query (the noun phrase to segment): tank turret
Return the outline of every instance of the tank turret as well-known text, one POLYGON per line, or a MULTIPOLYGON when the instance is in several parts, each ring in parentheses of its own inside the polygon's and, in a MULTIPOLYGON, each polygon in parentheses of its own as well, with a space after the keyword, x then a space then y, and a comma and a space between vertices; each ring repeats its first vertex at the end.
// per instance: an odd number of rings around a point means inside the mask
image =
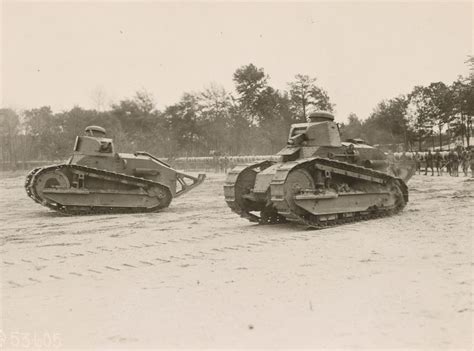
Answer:
POLYGON ((318 111, 311 113, 307 118, 308 122, 317 123, 317 122, 334 121, 334 115, 331 113, 327 111, 318 111))
POLYGON ((291 127, 286 147, 281 150, 277 155, 282 156, 282 162, 286 162, 293 161, 297 159, 318 156, 349 162, 369 168, 386 172, 396 176, 401 177, 404 181, 408 181, 414 173, 415 167, 414 162, 395 163, 391 161, 383 151, 370 145, 360 138, 349 139, 343 142, 341 140, 338 124, 334 121, 334 117, 330 112, 322 111, 318 111, 309 115, 306 123, 293 124, 291 127))
POLYGON ((290 129, 289 136, 286 147, 276 154, 282 156, 282 161, 286 162, 301 158, 309 157, 315 154, 318 150, 330 152, 342 146, 338 126, 334 121, 334 117, 328 112, 317 112, 310 115, 307 123, 303 123, 293 124, 290 129))
POLYGON ((106 130, 103 128, 99 126, 89 126, 85 128, 85 135, 96 136, 101 137, 105 137, 106 133, 106 130))

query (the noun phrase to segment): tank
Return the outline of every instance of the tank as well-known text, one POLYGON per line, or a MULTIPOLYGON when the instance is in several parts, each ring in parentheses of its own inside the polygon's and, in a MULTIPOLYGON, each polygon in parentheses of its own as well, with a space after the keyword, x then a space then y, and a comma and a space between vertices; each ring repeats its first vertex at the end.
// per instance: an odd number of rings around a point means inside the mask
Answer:
POLYGON ((228 173, 224 187, 225 200, 232 211, 252 222, 257 222, 262 224, 292 222, 313 228, 323 227, 395 214, 404 208, 408 200, 408 191, 405 181, 392 173, 390 161, 383 152, 364 143, 348 142, 341 142, 338 126, 334 121, 334 116, 328 112, 318 112, 310 115, 307 123, 292 124, 287 144, 278 154, 279 161, 270 160, 237 166, 228 173))
POLYGON ((85 135, 76 137, 73 153, 66 163, 37 168, 31 171, 26 177, 25 188, 28 196, 41 205, 61 213, 73 215, 107 213, 154 212, 169 206, 173 198, 181 196, 202 183, 206 177, 203 173, 195 177, 176 171, 168 164, 147 152, 123 153, 116 153, 112 139, 106 137, 106 130, 98 126, 88 126, 85 131, 85 135))

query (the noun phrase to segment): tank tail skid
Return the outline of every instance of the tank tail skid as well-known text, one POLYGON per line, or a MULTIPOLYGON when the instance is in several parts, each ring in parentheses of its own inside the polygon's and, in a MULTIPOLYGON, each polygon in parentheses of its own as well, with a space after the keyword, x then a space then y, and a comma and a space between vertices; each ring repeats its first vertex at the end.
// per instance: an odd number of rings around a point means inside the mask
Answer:
POLYGON ((413 160, 408 159, 406 160, 395 161, 392 167, 392 171, 395 176, 402 179, 405 183, 409 181, 411 178, 416 172, 416 162, 413 160))
POLYGON ((177 191, 176 192, 175 197, 178 197, 188 192, 202 183, 205 179, 205 174, 199 174, 198 177, 194 177, 183 173, 177 172, 177 182, 180 184, 181 188, 177 191), (187 183, 186 180, 191 180, 191 184, 187 183))

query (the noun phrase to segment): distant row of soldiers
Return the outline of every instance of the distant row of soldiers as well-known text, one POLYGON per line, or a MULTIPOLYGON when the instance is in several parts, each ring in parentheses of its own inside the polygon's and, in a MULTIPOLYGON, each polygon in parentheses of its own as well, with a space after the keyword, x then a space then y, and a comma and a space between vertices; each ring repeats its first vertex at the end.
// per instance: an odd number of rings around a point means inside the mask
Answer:
POLYGON ((442 175, 444 167, 448 173, 448 174, 455 177, 459 176, 459 168, 461 168, 465 176, 467 176, 470 168, 471 170, 471 176, 474 176, 473 169, 474 171, 474 149, 469 150, 461 148, 457 150, 452 150, 447 154, 443 154, 438 151, 434 153, 430 151, 423 155, 419 155, 416 151, 412 158, 415 160, 418 173, 421 174, 422 164, 424 164, 425 171, 424 175, 428 175, 428 170, 431 169, 431 174, 433 177, 435 168, 438 176, 442 175))
MULTIPOLYGON (((431 151, 425 152, 405 152, 395 153, 389 152, 387 157, 392 163, 397 161, 414 160, 416 164, 416 168, 420 175, 423 169, 427 176, 429 168, 433 176, 435 168, 439 176, 445 168, 451 176, 459 176, 459 166, 467 176, 470 167, 471 173, 474 168, 474 147, 471 150, 458 148, 460 149, 449 151, 445 151, 432 153, 431 151)), ((278 161, 278 156, 274 155, 244 156, 237 156, 217 155, 215 154, 207 157, 183 157, 168 159, 168 162, 172 164, 175 168, 186 170, 199 170, 221 172, 226 172, 239 164, 259 162, 266 160, 278 161)))
POLYGON ((241 164, 260 162, 268 160, 278 161, 278 156, 272 155, 246 156, 236 156, 218 155, 220 156, 212 155, 214 156, 200 157, 186 157, 170 158, 166 160, 175 168, 185 170, 196 170, 220 172, 227 172, 235 166, 241 164))

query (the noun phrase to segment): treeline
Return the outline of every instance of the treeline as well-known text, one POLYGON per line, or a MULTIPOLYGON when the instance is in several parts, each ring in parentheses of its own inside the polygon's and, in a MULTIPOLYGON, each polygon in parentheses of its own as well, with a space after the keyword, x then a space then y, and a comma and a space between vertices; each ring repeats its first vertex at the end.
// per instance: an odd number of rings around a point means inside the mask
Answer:
POLYGON ((405 150, 420 150, 432 147, 446 145, 455 141, 461 143, 465 146, 470 146, 470 139, 472 135, 472 118, 474 114, 474 57, 470 57, 467 61, 471 74, 466 77, 461 76, 449 85, 442 82, 434 82, 426 86, 415 86, 409 93, 380 102, 367 119, 361 120, 356 114, 349 114, 348 122, 343 129, 343 137, 350 138, 361 138, 373 144, 396 144, 403 145, 405 150))
MULTIPOLYGON (((76 134, 81 135, 87 125, 101 125, 114 139, 119 151, 147 151, 161 157, 206 156, 213 154, 242 155, 273 154, 285 145, 290 124, 304 121, 312 110, 333 110, 334 106, 325 89, 317 84, 316 78, 305 75, 296 75, 293 81, 288 83, 286 90, 274 89, 269 82, 269 77, 262 69, 250 64, 238 68, 233 75, 235 94, 215 84, 200 92, 184 93, 180 100, 161 111, 157 109, 151 95, 145 91, 137 92, 132 98, 113 103, 107 111, 91 110, 75 107, 68 111, 55 113, 47 106, 18 112, 10 109, 0 109, 0 156, 2 162, 15 163, 28 160, 62 160, 71 153, 76 134)), ((438 82, 425 86, 417 86, 408 94, 380 102, 369 117, 364 120, 351 113, 349 123, 340 126, 344 138, 355 137, 377 144, 404 144, 407 149, 419 148, 431 141, 435 132, 441 138, 452 138, 461 137, 467 141, 472 133, 472 117, 474 113, 474 79, 472 75, 468 77, 460 77, 450 85, 438 82)), ((471 58, 468 62, 473 69, 474 62, 471 58)))
POLYGON ((161 111, 156 108, 153 98, 145 91, 137 92, 134 97, 112 104, 107 111, 88 110, 78 107, 56 114, 47 106, 19 112, 8 109, 0 109, 0 137, 1 157, 4 162, 16 162, 26 160, 57 160, 67 157, 71 152, 76 135, 81 135, 87 125, 98 125, 105 128, 109 136, 113 137, 120 151, 129 151, 144 150, 161 157, 206 156, 213 153, 235 155, 270 154, 275 152, 285 144, 290 123, 304 121, 310 109, 332 110, 333 106, 326 91, 316 84, 316 79, 305 75, 297 75, 294 80, 288 84, 288 89, 283 91, 270 87, 269 77, 262 69, 251 64, 238 68, 233 75, 236 95, 215 84, 200 92, 184 93, 179 101, 161 111))

